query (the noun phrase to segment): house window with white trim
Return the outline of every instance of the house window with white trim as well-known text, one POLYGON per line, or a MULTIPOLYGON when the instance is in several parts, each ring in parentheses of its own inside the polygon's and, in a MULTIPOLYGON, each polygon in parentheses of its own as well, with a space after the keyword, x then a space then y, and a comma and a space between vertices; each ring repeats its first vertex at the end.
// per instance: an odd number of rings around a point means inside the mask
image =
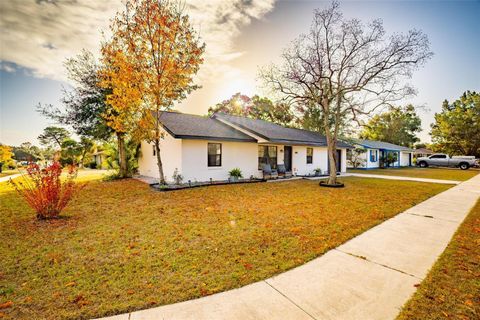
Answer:
POLYGON ((219 167, 221 166, 222 154, 222 145, 219 143, 208 143, 208 167, 219 167))
POLYGON ((370 150, 370 162, 376 162, 378 157, 378 150, 370 150))
POLYGON ((313 162, 313 148, 307 148, 306 151, 306 163, 308 164, 312 164, 313 162))
POLYGON ((270 164, 270 165, 272 169, 276 169, 277 167, 277 147, 275 146, 267 146, 261 145, 259 146, 258 147, 258 169, 262 171, 264 163, 265 164, 270 164))

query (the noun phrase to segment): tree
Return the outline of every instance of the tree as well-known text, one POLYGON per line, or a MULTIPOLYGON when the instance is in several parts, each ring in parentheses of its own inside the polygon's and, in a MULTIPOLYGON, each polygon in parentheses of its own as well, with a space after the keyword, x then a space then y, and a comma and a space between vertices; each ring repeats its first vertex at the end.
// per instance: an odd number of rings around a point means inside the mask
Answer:
POLYGON ((91 153, 95 145, 93 141, 90 139, 86 137, 81 137, 80 140, 79 144, 78 142, 79 147, 81 150, 80 158, 79 162, 82 167, 85 163, 85 161, 87 154, 91 153))
POLYGON ((13 160, 12 158, 13 154, 12 149, 10 146, 4 145, 0 143, 0 173, 2 173, 2 170, 4 165, 8 166, 9 165, 13 165, 13 160))
POLYGON ((480 94, 474 91, 465 91, 461 97, 452 103, 449 103, 447 99, 443 102, 442 111, 435 114, 435 121, 432 125, 431 135, 435 148, 443 151, 452 155, 458 154, 463 155, 471 155, 476 157, 480 157, 480 94))
POLYGON ((284 95, 287 100, 298 105, 307 105, 311 103, 318 107, 322 114, 324 133, 328 144, 329 174, 328 184, 336 184, 336 171, 335 156, 338 137, 347 116, 360 123, 362 115, 370 114, 407 96, 414 94, 414 90, 402 81, 411 77, 414 70, 425 63, 432 55, 426 35, 416 29, 403 34, 397 33, 387 38, 381 20, 375 20, 366 25, 357 19, 346 20, 343 16, 336 1, 331 6, 324 10, 314 10, 314 17, 309 33, 299 36, 282 54, 283 64, 270 66, 261 70, 261 75, 267 85, 284 95))
POLYGON ((17 161, 26 161, 30 162, 35 161, 41 158, 41 151, 37 146, 33 145, 29 142, 25 142, 21 144, 17 147, 13 147, 14 157, 17 161))
POLYGON ((229 99, 223 101, 208 109, 208 114, 211 115, 218 112, 257 119, 268 121, 286 126, 293 126, 295 117, 291 110, 290 105, 281 101, 277 102, 273 102, 268 98, 255 95, 251 98, 240 93, 236 93, 229 99))
POLYGON ((91 52, 84 50, 74 58, 67 59, 64 64, 66 69, 68 78, 72 81, 73 85, 70 89, 63 88, 61 101, 63 108, 61 109, 50 104, 37 106, 37 111, 60 124, 67 126, 72 127, 77 135, 91 138, 97 140, 108 140, 114 131, 107 125, 106 120, 103 116, 107 109, 106 96, 112 90, 109 88, 104 88, 99 85, 100 80, 99 75, 99 71, 101 67, 91 52))
MULTIPOLYGON (((118 71, 110 74, 111 79, 127 77, 128 79, 135 78, 143 84, 138 89, 142 103, 141 116, 138 120, 139 129, 136 133, 138 137, 154 144, 156 150, 157 162, 161 184, 165 184, 160 148, 160 140, 165 135, 160 120, 160 112, 170 110, 175 102, 185 99, 187 95, 198 87, 193 81, 193 76, 198 72, 200 64, 204 63, 202 56, 205 49, 205 44, 201 43, 197 34, 191 25, 189 18, 178 3, 165 0, 127 0, 126 5, 126 10, 116 16, 111 26, 113 37, 109 44, 103 47, 103 55, 109 63, 113 61, 120 62, 117 66, 118 71)), ((120 110, 118 101, 125 106, 123 99, 128 101, 137 91, 131 92, 119 97, 109 95, 109 103, 115 106, 115 110, 120 110)), ((113 82, 114 88, 119 85, 113 82)))
POLYGON ((417 115, 413 105, 408 105, 405 107, 392 107, 390 111, 375 115, 366 125, 360 134, 360 138, 383 141, 411 148, 419 140, 415 133, 421 132, 421 118, 417 115))
POLYGON ((82 155, 82 148, 80 144, 79 146, 79 143, 73 139, 69 138, 67 138, 62 142, 61 147, 61 161, 62 165, 69 164, 77 164, 80 156, 82 155))
POLYGON ((350 162, 354 169, 361 167, 365 164, 366 160, 365 155, 367 151, 366 149, 361 147, 357 147, 357 148, 347 150, 347 160, 350 162))
POLYGON ((57 145, 60 149, 62 143, 65 139, 69 137, 70 133, 65 129, 60 127, 49 126, 44 129, 43 133, 38 136, 38 139, 42 145, 49 147, 53 147, 53 145, 57 145))

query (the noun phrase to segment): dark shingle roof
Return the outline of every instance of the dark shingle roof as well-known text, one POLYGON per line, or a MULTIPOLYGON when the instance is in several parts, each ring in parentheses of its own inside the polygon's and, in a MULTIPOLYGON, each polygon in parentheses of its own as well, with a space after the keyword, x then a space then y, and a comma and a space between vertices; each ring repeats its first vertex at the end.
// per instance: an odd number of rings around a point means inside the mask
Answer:
MULTIPOLYGON (((287 128, 277 124, 262 120, 246 118, 246 117, 235 116, 222 113, 216 113, 213 117, 227 121, 262 138, 274 143, 280 143, 302 145, 323 146, 327 146, 327 144, 325 136, 315 132, 299 129, 291 128, 287 128)), ((343 148, 348 148, 352 146, 340 141, 339 140, 337 146, 343 148)))
POLYGON ((174 112, 162 112, 160 116, 160 121, 169 133, 176 138, 197 139, 225 140, 230 141, 237 141, 256 142, 255 139, 217 120, 208 117, 174 112))
POLYGON ((368 148, 379 149, 393 150, 404 151, 414 151, 411 149, 406 147, 393 144, 387 142, 377 141, 362 139, 356 139, 355 142, 356 143, 363 146, 368 148))

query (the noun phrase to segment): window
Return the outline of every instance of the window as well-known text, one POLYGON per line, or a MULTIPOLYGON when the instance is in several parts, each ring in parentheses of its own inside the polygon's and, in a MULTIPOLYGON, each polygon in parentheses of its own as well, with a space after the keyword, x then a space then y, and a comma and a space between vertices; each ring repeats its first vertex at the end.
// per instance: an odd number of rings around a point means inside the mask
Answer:
POLYGON ((152 148, 153 150, 153 156, 156 156, 156 150, 155 145, 151 146, 154 148, 152 148))
POLYGON ((376 162, 378 157, 378 150, 370 150, 370 162, 376 162))
POLYGON ((270 165, 272 169, 276 169, 277 167, 277 147, 275 146, 259 146, 258 149, 258 169, 262 171, 264 163, 265 164, 270 164, 270 165))
POLYGON ((446 159, 446 155, 442 155, 438 154, 439 155, 433 155, 429 158, 432 159, 446 159))
POLYGON ((308 164, 312 164, 313 162, 313 148, 307 148, 306 151, 307 151, 306 154, 306 163, 308 164))
POLYGON ((220 167, 221 165, 221 159, 222 151, 221 144, 219 143, 208 143, 208 167, 220 167))

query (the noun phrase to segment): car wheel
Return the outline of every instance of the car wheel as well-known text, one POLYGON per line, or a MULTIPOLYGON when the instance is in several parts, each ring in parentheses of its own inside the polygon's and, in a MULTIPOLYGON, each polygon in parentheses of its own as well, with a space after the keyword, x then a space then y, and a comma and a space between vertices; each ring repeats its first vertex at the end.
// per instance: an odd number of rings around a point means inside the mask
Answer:
POLYGON ((425 168, 429 165, 425 162, 423 161, 419 163, 419 165, 421 168, 425 168))
POLYGON ((469 164, 467 163, 461 163, 459 166, 461 170, 465 170, 469 169, 469 164))

